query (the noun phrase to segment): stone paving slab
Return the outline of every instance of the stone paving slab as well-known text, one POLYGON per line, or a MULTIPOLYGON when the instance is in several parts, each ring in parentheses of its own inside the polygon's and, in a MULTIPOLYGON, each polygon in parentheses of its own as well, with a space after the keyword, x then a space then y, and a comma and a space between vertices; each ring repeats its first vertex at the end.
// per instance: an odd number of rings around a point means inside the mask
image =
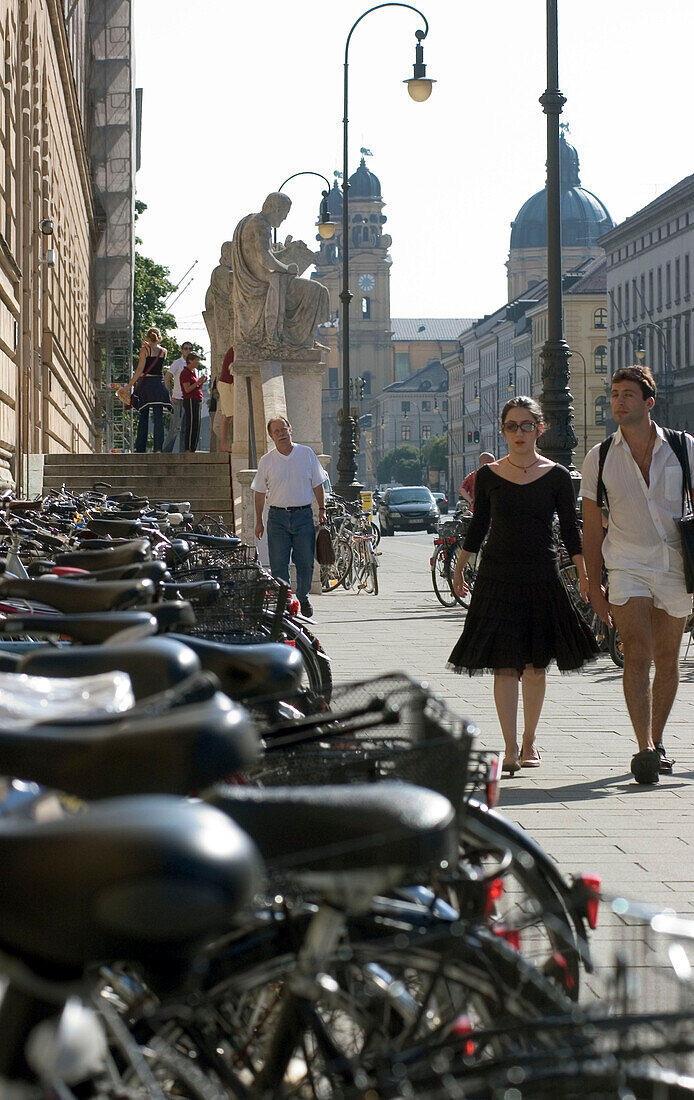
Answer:
MULTIPOLYGON (((548 674, 546 702, 537 734, 543 758, 543 767, 502 780, 501 811, 524 828, 555 858, 564 875, 581 870, 600 874, 606 894, 621 894, 694 916, 694 650, 683 643, 680 690, 666 732, 666 745, 677 761, 674 774, 652 788, 638 787, 631 778, 628 764, 636 747, 622 694, 621 673, 606 654, 579 675, 560 676, 555 670, 548 674)), ((491 676, 457 676, 445 668, 448 656, 462 629, 465 611, 440 607, 432 590, 429 570, 430 536, 409 533, 380 541, 379 597, 342 591, 314 598, 316 632, 332 660, 335 682, 344 682, 392 671, 406 671, 427 683, 457 714, 474 718, 481 730, 480 748, 502 750, 503 744, 494 709, 491 676)), ((603 907, 603 929, 598 936, 607 947, 625 927, 603 907)))

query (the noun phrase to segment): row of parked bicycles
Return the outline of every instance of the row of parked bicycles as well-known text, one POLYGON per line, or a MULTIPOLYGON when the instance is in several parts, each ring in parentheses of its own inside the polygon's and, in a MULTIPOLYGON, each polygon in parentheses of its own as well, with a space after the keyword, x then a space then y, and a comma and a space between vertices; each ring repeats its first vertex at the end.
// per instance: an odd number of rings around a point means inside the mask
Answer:
MULTIPOLYGON (((467 591, 463 594, 456 592, 453 585, 454 570, 470 524, 472 514, 465 505, 458 507, 453 518, 441 522, 434 538, 434 547, 430 562, 432 584, 435 595, 441 604, 446 607, 462 606, 467 609, 476 578, 478 559, 483 551, 473 557, 465 568, 464 575, 467 591)), ((600 652, 607 652, 618 667, 623 667, 624 662, 622 641, 615 626, 605 626, 589 605, 581 598, 576 568, 562 544, 557 522, 554 535, 559 563, 560 576, 573 604, 593 634, 600 652)))
POLYGON ((585 872, 567 882, 535 841, 496 811, 500 757, 478 750, 476 724, 455 714, 423 684, 400 672, 345 685, 306 676, 312 638, 298 644, 291 595, 258 567, 252 552, 210 518, 196 521, 184 502, 149 502, 99 486, 90 494, 55 493, 35 502, 5 501, 0 532, 4 569, 0 577, 0 775, 0 969, 5 985, 0 1012, 0 1096, 150 1100, 295 1097, 371 1100, 417 1097, 499 1100, 692 1097, 692 923, 615 898, 610 908, 636 952, 604 971, 593 963, 588 937, 598 922, 600 882, 585 872))

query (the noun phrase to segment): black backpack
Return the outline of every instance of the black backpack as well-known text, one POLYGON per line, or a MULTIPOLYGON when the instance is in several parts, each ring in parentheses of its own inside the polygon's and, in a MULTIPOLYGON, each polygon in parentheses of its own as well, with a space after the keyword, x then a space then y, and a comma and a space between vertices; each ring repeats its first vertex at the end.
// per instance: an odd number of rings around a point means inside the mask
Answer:
MULTIPOLYGON (((683 472, 682 485, 682 509, 684 514, 685 503, 687 494, 686 478, 689 474, 689 465, 687 453, 686 432, 666 428, 662 428, 663 435, 676 456, 683 472)), ((614 437, 614 432, 600 443, 597 489, 597 504, 601 509, 606 502, 609 507, 608 495, 603 480, 603 470, 607 454, 614 437)))

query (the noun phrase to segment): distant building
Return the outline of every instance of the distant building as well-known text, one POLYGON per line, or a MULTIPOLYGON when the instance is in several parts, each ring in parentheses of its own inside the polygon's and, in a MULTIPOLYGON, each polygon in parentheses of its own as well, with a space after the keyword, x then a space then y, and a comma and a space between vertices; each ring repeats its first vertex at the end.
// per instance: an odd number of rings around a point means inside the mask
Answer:
POLYGON ((603 236, 600 242, 608 256, 606 271, 609 355, 612 370, 627 365, 642 362, 653 370, 660 390, 655 413, 656 420, 674 428, 694 429, 694 367, 691 287, 694 258, 694 175, 690 175, 603 236))

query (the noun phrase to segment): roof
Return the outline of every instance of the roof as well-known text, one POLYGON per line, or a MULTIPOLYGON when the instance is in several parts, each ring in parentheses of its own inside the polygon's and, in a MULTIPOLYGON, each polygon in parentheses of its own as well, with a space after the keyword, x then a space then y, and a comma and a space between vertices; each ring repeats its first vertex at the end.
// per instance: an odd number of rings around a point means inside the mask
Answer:
POLYGON ((694 175, 689 175, 667 190, 604 235, 599 242, 604 248, 611 248, 625 237, 630 238, 639 223, 646 222, 661 215, 670 206, 684 199, 689 199, 694 191, 694 175))
POLYGON ((475 318, 391 318, 392 340, 401 342, 424 341, 454 341, 474 323, 475 318))
POLYGON ((586 269, 584 274, 572 285, 564 291, 565 294, 576 295, 584 294, 588 295, 601 294, 606 295, 606 277, 607 261, 605 256, 592 261, 586 269))
POLYGON ((349 178, 349 200, 370 199, 381 199, 381 185, 379 179, 367 168, 364 156, 362 155, 359 167, 349 178))
POLYGON ((439 361, 434 361, 424 366, 405 379, 395 382, 384 388, 383 393, 400 392, 444 392, 448 387, 448 373, 439 361))

